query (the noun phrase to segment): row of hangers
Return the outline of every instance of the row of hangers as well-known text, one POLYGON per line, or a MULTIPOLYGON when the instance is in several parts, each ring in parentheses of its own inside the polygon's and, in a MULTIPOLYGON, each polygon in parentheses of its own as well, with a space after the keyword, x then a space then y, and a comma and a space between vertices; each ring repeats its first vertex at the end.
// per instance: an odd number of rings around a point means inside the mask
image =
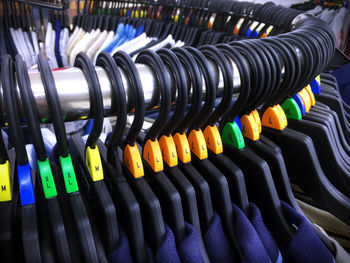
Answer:
MULTIPOLYGON (((17 56, 14 63, 7 55, 2 62, 2 85, 9 135, 14 148, 9 151, 0 142, 1 174, 6 190, 2 192, 0 231, 6 239, 2 241, 6 249, 1 250, 4 259, 38 262, 54 259, 61 262, 82 261, 106 261, 106 256, 119 242, 118 221, 124 227, 130 241, 133 259, 144 263, 146 244, 156 250, 165 236, 165 223, 173 229, 176 242, 181 242, 184 235, 184 221, 190 222, 202 234, 213 218, 214 210, 220 215, 231 245, 239 253, 232 227, 232 202, 236 203, 245 213, 249 213, 249 200, 260 207, 267 225, 274 226, 284 239, 289 240, 294 232, 284 217, 281 207, 281 199, 301 212, 292 192, 288 177, 294 182, 320 206, 349 224, 350 206, 348 183, 348 106, 342 102, 333 80, 327 75, 322 76, 322 85, 315 79, 333 57, 334 40, 327 26, 310 18, 291 33, 259 40, 247 40, 212 46, 206 45, 196 49, 189 47, 140 52, 135 62, 148 65, 156 76, 160 94, 159 112, 150 129, 142 130, 145 114, 145 105, 140 77, 134 63, 126 53, 118 52, 112 57, 104 52, 99 55, 96 64, 104 68, 110 80, 118 119, 107 145, 99 141, 103 123, 103 100, 97 75, 91 61, 82 53, 78 54, 74 65, 82 70, 88 83, 93 127, 86 142, 78 135, 73 135, 68 142, 54 78, 47 61, 41 53, 38 58, 38 65, 57 141, 57 152, 49 158, 40 129, 40 119, 31 89, 28 73, 22 58, 17 56), (38 169, 33 183, 16 101, 15 76, 18 83, 30 135, 38 161, 38 169), (133 99, 134 119, 126 135, 127 109, 124 85, 118 68, 126 73, 133 99), (224 81, 224 94, 216 106, 216 82, 208 64, 208 59, 213 60, 221 70, 224 81), (165 70, 165 65, 171 69, 177 89, 176 104, 171 118, 170 80, 165 70), (240 95, 233 103, 233 77, 231 60, 237 66, 241 81, 240 95), (327 160, 333 153, 336 174, 327 160), (205 85, 205 101, 202 105, 202 85, 205 85), (187 95, 191 88, 193 94, 190 101, 187 95), (286 68, 283 76, 281 71, 282 65, 286 68), (19 246, 22 250, 13 252, 19 246)), ((332 247, 322 233, 314 229, 327 246, 332 247)), ((206 254, 202 241, 201 252, 206 254)))

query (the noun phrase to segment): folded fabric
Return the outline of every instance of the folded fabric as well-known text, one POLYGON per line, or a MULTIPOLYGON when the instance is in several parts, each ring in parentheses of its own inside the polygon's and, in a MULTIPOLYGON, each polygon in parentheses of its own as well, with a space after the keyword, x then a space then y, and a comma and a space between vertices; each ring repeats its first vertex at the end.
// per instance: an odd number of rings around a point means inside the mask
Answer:
POLYGON ((250 212, 249 219, 251 223, 256 231, 267 253, 270 258, 272 263, 282 263, 283 261, 281 253, 276 243, 271 234, 264 223, 259 209, 255 204, 251 203, 250 204, 250 212))
POLYGON ((119 228, 119 232, 120 240, 117 248, 114 249, 108 256, 108 262, 113 263, 132 263, 133 261, 131 256, 129 243, 126 235, 123 229, 121 228, 119 228))
POLYGON ((166 230, 166 232, 165 237, 160 246, 155 252, 151 248, 147 247, 146 252, 146 262, 149 263, 181 263, 176 247, 174 235, 171 229, 167 226, 165 226, 166 230))
POLYGON ((294 229, 294 234, 292 238, 289 242, 284 240, 286 239, 281 236, 277 229, 270 229, 278 245, 281 250, 283 258, 286 262, 305 263, 334 263, 335 261, 331 253, 322 242, 313 230, 308 220, 304 216, 300 214, 285 202, 281 201, 283 212, 286 219, 292 229, 294 229))
POLYGON ((223 230, 221 220, 217 213, 214 213, 214 217, 212 222, 206 231, 204 235, 204 242, 209 258, 212 263, 226 263, 239 262, 235 257, 235 256, 227 238, 223 230))
POLYGON ((236 242, 240 251, 241 257, 241 263, 269 263, 271 262, 269 257, 257 233, 252 225, 244 213, 239 207, 232 203, 234 218, 234 223, 233 221, 236 242))
POLYGON ((199 263, 204 262, 204 261, 199 245, 198 234, 194 227, 190 224, 185 222, 185 237, 182 243, 177 248, 179 256, 181 260, 181 262, 192 263, 199 263))

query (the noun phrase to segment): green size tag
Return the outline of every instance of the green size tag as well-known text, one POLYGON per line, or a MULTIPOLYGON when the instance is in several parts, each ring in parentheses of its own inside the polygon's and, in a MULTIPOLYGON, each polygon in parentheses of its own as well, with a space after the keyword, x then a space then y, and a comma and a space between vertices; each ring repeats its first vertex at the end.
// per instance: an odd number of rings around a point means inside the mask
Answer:
POLYGON ((240 149, 244 148, 245 146, 245 144, 243 136, 241 131, 236 123, 237 122, 228 122, 224 127, 222 133, 222 138, 223 142, 224 142, 235 148, 240 149))
POLYGON ((74 170, 74 169, 70 155, 69 155, 66 157, 59 156, 61 166, 63 174, 65 185, 67 193, 70 193, 79 191, 76 176, 74 170))
POLYGON ((38 159, 38 164, 41 180, 44 192, 45 197, 46 199, 57 196, 57 192, 52 172, 49 161, 47 158, 45 161, 39 161, 38 159))
POLYGON ((298 120, 302 119, 302 116, 301 111, 296 101, 292 98, 289 98, 285 100, 281 106, 282 106, 283 111, 284 111, 287 118, 289 119, 293 119, 298 120))

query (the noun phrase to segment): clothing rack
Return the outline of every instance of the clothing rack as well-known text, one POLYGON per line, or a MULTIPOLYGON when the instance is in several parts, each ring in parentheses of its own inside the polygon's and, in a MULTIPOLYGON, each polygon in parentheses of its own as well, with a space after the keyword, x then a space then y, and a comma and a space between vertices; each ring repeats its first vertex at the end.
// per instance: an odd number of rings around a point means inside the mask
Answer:
MULTIPOLYGON (((79 68, 70 68, 61 70, 53 71, 53 74, 63 113, 66 121, 72 121, 87 118, 89 114, 90 110, 89 94, 88 85, 83 73, 79 68)), ((159 98, 159 91, 155 77, 150 67, 143 64, 135 63, 142 82, 146 106, 148 110, 156 107, 155 102, 159 100, 154 98, 159 98)), ((43 85, 41 81, 39 73, 33 71, 29 73, 31 85, 41 119, 45 120, 49 119, 49 112, 47 104, 43 85)), ((117 112, 113 111, 112 98, 112 93, 109 79, 105 71, 99 67, 95 67, 96 71, 98 75, 103 95, 104 107, 104 113, 105 117, 116 116, 117 112)), ((223 78, 218 66, 213 61, 209 61, 210 66, 215 75, 217 82, 217 96, 220 97, 223 91, 223 78)), ((313 17, 305 14, 300 14, 295 18, 291 24, 291 29, 294 30, 304 27, 298 25, 304 25, 307 20, 313 21, 313 17)), ((240 85, 240 77, 236 66, 231 59, 234 71, 234 79, 233 84, 235 89, 234 96, 239 95, 240 85)), ((133 108, 128 98, 129 84, 127 80, 126 73, 121 70, 122 77, 127 96, 127 101, 129 105, 129 109, 133 108)), ((173 96, 175 92, 174 80, 170 77, 173 96)), ((22 107, 22 103, 19 103, 20 112, 23 113, 22 107)), ((205 84, 203 81, 203 94, 205 94, 205 84)), ((19 88, 17 94, 18 101, 20 101, 19 88)), ((302 55, 299 51, 300 61, 303 61, 302 55)), ((2 103, 2 110, 4 113, 4 103, 2 103)), ((171 75, 167 68, 168 75, 171 75)))

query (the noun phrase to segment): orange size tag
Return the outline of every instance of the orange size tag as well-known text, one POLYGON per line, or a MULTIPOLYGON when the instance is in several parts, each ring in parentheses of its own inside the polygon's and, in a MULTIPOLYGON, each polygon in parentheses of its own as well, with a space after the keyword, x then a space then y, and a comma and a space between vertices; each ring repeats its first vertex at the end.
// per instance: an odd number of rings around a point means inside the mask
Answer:
POLYGON ((311 107, 311 103, 310 98, 307 92, 306 93, 304 89, 299 92, 298 93, 302 99, 304 103, 305 107, 305 111, 308 112, 309 112, 309 111, 311 107))
POLYGON ((258 140, 260 136, 259 135, 258 127, 252 113, 248 114, 250 115, 243 115, 240 120, 241 121, 242 131, 244 137, 254 141, 258 140))
POLYGON ((178 156, 179 159, 184 163, 186 163, 191 161, 191 154, 188 140, 185 133, 176 133, 173 138, 175 143, 178 156))
POLYGON ((136 144, 133 146, 128 145, 125 147, 124 154, 124 162, 131 174, 136 178, 138 178, 144 176, 144 173, 143 166, 140 153, 138 148, 136 144))
POLYGON ((209 149, 216 154, 219 154, 223 152, 223 147, 222 140, 220 134, 216 125, 212 126, 207 126, 204 131, 203 134, 205 138, 206 144, 209 149))
POLYGON ((255 120, 256 124, 258 128, 258 132, 260 133, 262 132, 261 119, 259 114, 257 110, 255 110, 257 109, 253 110, 251 114, 252 114, 255 120))
POLYGON ((163 162, 162 155, 159 143, 157 139, 153 141, 149 139, 144 146, 143 152, 143 156, 144 160, 148 163, 155 173, 163 170, 163 162))
POLYGON ((193 153, 201 160, 206 159, 208 156, 207 148, 203 133, 202 133, 201 129, 197 130, 192 130, 189 135, 188 139, 191 151, 193 153))
POLYGON ((178 165, 178 160, 176 148, 174 140, 172 136, 166 136, 164 135, 160 138, 159 143, 161 149, 163 160, 167 163, 169 167, 172 167, 178 165))
POLYGON ((278 105, 277 106, 269 107, 266 109, 263 115, 262 120, 262 126, 272 128, 278 130, 283 130, 287 125, 287 120, 282 108, 278 105))
POLYGON ((310 85, 307 85, 307 87, 305 89, 308 94, 310 98, 311 104, 311 106, 314 106, 316 102, 315 99, 314 93, 313 93, 311 88, 310 85))

